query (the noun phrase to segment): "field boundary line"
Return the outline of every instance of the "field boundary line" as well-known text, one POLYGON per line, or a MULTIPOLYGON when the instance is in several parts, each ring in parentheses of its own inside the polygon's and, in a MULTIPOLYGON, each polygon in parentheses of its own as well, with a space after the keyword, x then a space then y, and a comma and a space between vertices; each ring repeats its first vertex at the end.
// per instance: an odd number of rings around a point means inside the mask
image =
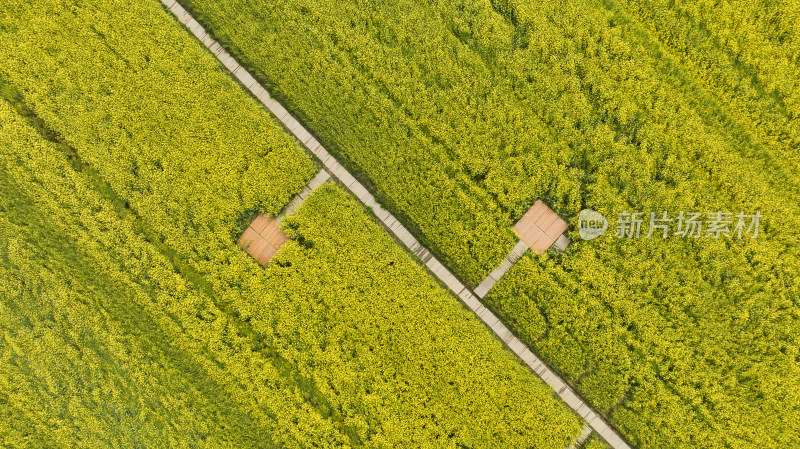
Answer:
MULTIPOLYGON (((614 449, 632 449, 623 439, 551 369, 532 352, 459 280, 390 213, 381 206, 367 189, 325 149, 319 141, 309 132, 277 101, 270 96, 266 89, 219 44, 205 30, 177 0, 160 0, 193 35, 214 54, 221 64, 229 70, 239 82, 269 110, 305 147, 321 161, 328 173, 337 179, 372 212, 389 231, 425 265, 437 279, 445 285, 487 326, 536 374, 594 431, 614 449)), ((290 205, 299 199, 301 203, 303 198, 298 195, 290 205)), ((516 254, 518 244, 509 256, 516 254)))

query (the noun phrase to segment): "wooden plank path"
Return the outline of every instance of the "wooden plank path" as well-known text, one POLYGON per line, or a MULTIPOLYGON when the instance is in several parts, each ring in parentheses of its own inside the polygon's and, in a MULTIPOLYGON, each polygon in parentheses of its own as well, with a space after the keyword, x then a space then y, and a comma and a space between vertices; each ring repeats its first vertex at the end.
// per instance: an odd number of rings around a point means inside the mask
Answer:
POLYGON ((419 258, 422 263, 468 307, 532 370, 573 410, 586 421, 587 425, 615 449, 630 449, 629 445, 556 374, 523 344, 489 309, 485 308, 475 295, 462 283, 439 261, 390 213, 377 203, 374 196, 348 171, 280 104, 257 82, 254 77, 234 60, 176 0, 160 0, 176 16, 179 22, 186 26, 250 92, 267 107, 290 132, 322 162, 328 172, 345 186, 365 205, 370 208, 383 225, 405 246, 419 258))

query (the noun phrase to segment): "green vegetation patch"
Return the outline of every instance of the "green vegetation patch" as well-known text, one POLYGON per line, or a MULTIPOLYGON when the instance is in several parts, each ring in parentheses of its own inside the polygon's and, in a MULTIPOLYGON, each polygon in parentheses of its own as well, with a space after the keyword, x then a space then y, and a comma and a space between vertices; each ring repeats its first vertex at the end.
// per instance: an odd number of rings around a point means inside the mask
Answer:
POLYGON ((462 279, 476 286, 502 259, 515 242, 509 229, 538 196, 574 225, 580 209, 591 208, 614 220, 620 212, 718 212, 763 214, 758 239, 600 239, 575 243, 564 255, 525 258, 490 292, 487 302, 521 337, 557 369, 638 448, 777 448, 800 445, 798 406, 800 328, 798 263, 800 179, 798 175, 797 15, 792 3, 651 2, 583 0, 575 2, 443 1, 352 2, 347 0, 276 2, 265 0, 190 0, 185 2, 223 43, 283 98, 338 156, 365 177, 380 196, 462 279))
POLYGON ((101 1, 72 6, 45 1, 35 4, 11 3, 0 15, 0 241, 0 445, 15 447, 489 447, 563 447, 579 433, 579 420, 482 325, 436 282, 351 198, 333 186, 323 188, 285 225, 295 240, 286 245, 266 270, 236 247, 231 235, 241 217, 256 210, 275 215, 315 172, 311 160, 156 2, 101 1))
POLYGON ((218 267, 231 284, 188 277, 179 256, 164 254, 163 247, 146 241, 148 223, 134 213, 121 214, 111 201, 98 192, 86 171, 76 171, 57 147, 44 140, 4 103, 0 103, 3 154, 0 163, 2 239, 0 258, 2 333, 0 385, 4 385, 0 411, 7 418, 0 429, 0 442, 13 446, 91 447, 125 445, 205 447, 409 447, 497 447, 561 447, 579 432, 579 420, 469 313, 400 248, 352 197, 330 184, 308 199, 297 215, 287 218, 286 229, 293 237, 265 271, 232 244, 227 251, 236 265, 218 267), (214 285, 212 294, 202 284, 214 285))

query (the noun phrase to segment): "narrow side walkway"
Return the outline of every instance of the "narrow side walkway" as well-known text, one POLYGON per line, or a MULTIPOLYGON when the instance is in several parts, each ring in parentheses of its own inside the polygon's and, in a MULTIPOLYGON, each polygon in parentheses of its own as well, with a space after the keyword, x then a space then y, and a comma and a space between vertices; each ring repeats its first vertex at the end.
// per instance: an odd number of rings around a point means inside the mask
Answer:
POLYGON ((568 449, 577 449, 588 439, 592 432, 592 428, 587 424, 583 426, 581 433, 572 445, 568 449))
POLYGON ((479 284, 474 291, 478 297, 483 298, 488 292, 526 251, 528 247, 521 239, 508 255, 506 259, 479 284))
POLYGON ((176 0, 161 0, 164 5, 219 59, 221 63, 293 133, 297 139, 322 161, 326 169, 344 185, 364 204, 371 209, 381 222, 408 248, 427 266, 429 270, 457 296, 518 356, 561 397, 563 401, 588 423, 613 449, 632 449, 607 424, 604 420, 583 401, 548 367, 521 342, 491 311, 484 307, 475 295, 423 246, 412 235, 398 220, 378 204, 373 196, 281 105, 269 96, 267 91, 216 42, 204 29, 176 0))
POLYGON ((279 224, 283 219, 283 218, 294 213, 310 194, 330 178, 330 174, 324 169, 318 173, 300 193, 295 196, 292 200, 275 219, 279 224))

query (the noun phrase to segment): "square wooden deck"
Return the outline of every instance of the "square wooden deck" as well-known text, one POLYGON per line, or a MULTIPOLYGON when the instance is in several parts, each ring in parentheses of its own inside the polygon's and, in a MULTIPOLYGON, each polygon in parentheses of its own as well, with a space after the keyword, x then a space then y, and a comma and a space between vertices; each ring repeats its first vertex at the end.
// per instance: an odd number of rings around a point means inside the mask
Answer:
POLYGON ((253 221, 244 232, 238 241, 238 245, 250 255, 258 261, 262 266, 266 266, 274 256, 282 245, 288 241, 288 237, 284 232, 280 230, 279 223, 274 219, 260 213, 253 221))
POLYGON ((568 226, 567 222, 562 219, 543 202, 538 199, 536 202, 516 224, 514 229, 526 246, 541 255, 555 243, 568 226))

